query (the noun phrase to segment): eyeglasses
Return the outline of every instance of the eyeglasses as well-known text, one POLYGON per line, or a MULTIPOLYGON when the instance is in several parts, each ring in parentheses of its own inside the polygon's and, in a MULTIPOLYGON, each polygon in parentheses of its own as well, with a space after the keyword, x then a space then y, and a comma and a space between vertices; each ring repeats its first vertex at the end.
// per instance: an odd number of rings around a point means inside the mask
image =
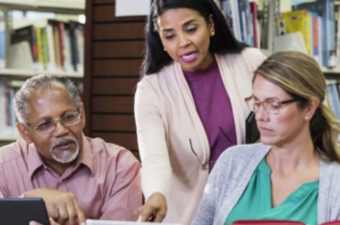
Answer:
POLYGON ((199 158, 197 154, 194 150, 194 148, 193 148, 191 139, 189 139, 190 146, 191 150, 196 157, 196 158, 201 166, 203 170, 204 168, 206 170, 209 164, 213 162, 209 162, 208 164, 203 164, 199 158))
POLYGON ((256 100, 253 96, 249 96, 251 97, 245 98, 245 100, 249 109, 254 112, 258 112, 261 105, 262 105, 264 109, 267 113, 274 114, 278 114, 282 106, 282 105, 291 103, 299 101, 298 99, 291 99, 283 101, 278 100, 280 99, 274 98, 270 98, 263 101, 256 100))
POLYGON ((75 113, 70 113, 66 114, 63 116, 58 120, 50 120, 52 119, 46 120, 36 125, 30 124, 27 123, 27 126, 31 127, 36 130, 40 133, 43 134, 47 134, 52 132, 55 131, 58 122, 60 122, 63 126, 68 127, 74 126, 80 122, 82 114, 78 112, 73 112, 75 113))

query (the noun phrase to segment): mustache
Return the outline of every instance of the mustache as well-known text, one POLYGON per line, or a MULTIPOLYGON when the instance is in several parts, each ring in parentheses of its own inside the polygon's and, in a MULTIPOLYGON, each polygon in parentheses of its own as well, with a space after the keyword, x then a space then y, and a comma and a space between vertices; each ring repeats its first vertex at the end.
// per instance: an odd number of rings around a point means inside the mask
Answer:
POLYGON ((78 141, 73 137, 64 137, 60 138, 52 144, 51 149, 53 149, 66 144, 71 143, 76 143, 74 144, 78 145, 78 141))

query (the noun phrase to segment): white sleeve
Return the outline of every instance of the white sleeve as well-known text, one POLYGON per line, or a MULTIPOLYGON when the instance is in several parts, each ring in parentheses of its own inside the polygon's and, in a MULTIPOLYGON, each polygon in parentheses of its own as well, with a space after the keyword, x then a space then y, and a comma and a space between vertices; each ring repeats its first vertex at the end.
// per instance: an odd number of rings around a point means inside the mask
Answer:
POLYGON ((160 103, 154 88, 146 82, 141 81, 138 85, 135 96, 135 103, 134 107, 137 130, 138 145, 139 149, 142 166, 141 172, 142 184, 142 188, 145 198, 148 199, 153 193, 158 192, 162 193, 168 201, 168 196, 170 191, 171 173, 172 169, 170 163, 168 149, 166 141, 164 125, 160 109, 160 103))

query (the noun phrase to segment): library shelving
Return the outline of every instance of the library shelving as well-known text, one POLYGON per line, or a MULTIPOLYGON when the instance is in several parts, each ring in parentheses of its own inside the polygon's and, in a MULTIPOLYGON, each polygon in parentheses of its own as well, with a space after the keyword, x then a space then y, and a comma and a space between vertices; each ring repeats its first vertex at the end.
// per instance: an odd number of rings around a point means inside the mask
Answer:
MULTIPOLYGON (((44 44, 52 46, 59 49, 61 53, 56 53, 55 48, 53 53, 47 51, 43 53, 50 61, 52 54, 57 65, 52 65, 53 67, 45 61, 38 66, 36 64, 37 58, 34 62, 33 48, 30 42, 24 46, 25 54, 31 56, 32 51, 33 63, 32 68, 17 68, 10 63, 9 48, 13 46, 13 39, 13 34, 17 28, 14 29, 13 24, 14 19, 12 14, 13 10, 26 12, 31 11, 52 13, 66 17, 65 15, 70 15, 74 17, 85 13, 85 0, 0 0, 0 91, 1 85, 5 82, 11 84, 8 86, 18 89, 24 80, 37 74, 46 73, 50 73, 65 76, 72 79, 77 83, 82 83, 84 74, 83 69, 83 63, 78 62, 84 58, 84 50, 78 50, 84 47, 84 39, 83 31, 79 32, 75 31, 77 38, 81 36, 82 40, 78 39, 78 42, 72 42, 72 40, 64 39, 63 45, 55 44, 57 41, 50 42, 48 34, 43 34, 47 36, 44 44), (73 46, 72 51, 65 48, 72 46, 68 43, 77 43, 77 62, 75 62, 74 55, 75 55, 73 46), (72 59, 66 59, 66 56, 60 56, 60 54, 66 54, 72 59), (64 61, 56 62, 59 57, 64 61), (65 60, 68 60, 72 63, 66 63, 65 60), (63 50, 60 46, 65 46, 63 50)), ((67 38, 69 29, 78 29, 83 24, 77 25, 77 21, 67 22, 60 24, 65 22, 58 18, 54 19, 46 19, 45 25, 32 25, 33 29, 38 32, 34 27, 37 26, 50 26, 53 33, 53 39, 67 38), (56 30, 60 28, 65 31, 65 35, 59 35, 56 30), (70 28, 72 23, 72 28, 70 28)), ((13 124, 13 119, 10 128, 2 123, 4 119, 0 118, 0 145, 6 143, 14 141, 20 137, 13 124)), ((39 47, 38 43, 35 47, 39 52, 39 47)), ((5 116, 0 112, 3 118, 5 116)), ((17 47, 21 51, 23 51, 17 47)))
POLYGON ((76 13, 79 12, 83 12, 85 8, 85 0, 60 0, 56 1, 52 0, 0 0, 0 5, 9 7, 12 9, 25 9, 35 11, 46 11, 46 10, 50 12, 63 12, 63 13, 72 11, 76 13))
POLYGON ((19 79, 26 79, 37 74, 45 74, 52 73, 56 75, 59 75, 67 77, 73 79, 82 79, 83 77, 83 73, 75 72, 60 72, 40 71, 33 70, 17 69, 0 69, 0 77, 12 78, 19 79))

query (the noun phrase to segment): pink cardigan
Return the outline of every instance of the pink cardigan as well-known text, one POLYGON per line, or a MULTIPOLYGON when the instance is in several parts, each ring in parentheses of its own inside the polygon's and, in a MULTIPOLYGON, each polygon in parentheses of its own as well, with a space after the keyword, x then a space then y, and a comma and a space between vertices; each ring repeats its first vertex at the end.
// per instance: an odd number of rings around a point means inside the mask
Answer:
MULTIPOLYGON (((195 104, 179 63, 174 63, 162 69, 159 73, 150 75, 142 79, 138 85, 135 97, 135 115, 139 148, 142 165, 141 173, 142 179, 142 188, 146 199, 155 192, 161 192, 167 197, 168 211, 164 221, 180 223, 182 225, 190 224, 199 204, 208 176, 208 167, 202 167, 200 163, 208 164, 210 156, 209 142, 202 123, 196 110, 195 104), (193 153, 190 146, 189 139, 191 139, 193 147, 199 159, 193 153)), ((249 112, 244 99, 252 94, 251 85, 254 70, 264 61, 265 57, 259 50, 252 48, 247 48, 240 54, 214 55, 221 73, 224 84, 231 101, 236 129, 237 143, 244 143, 245 137, 245 121, 249 112)))

